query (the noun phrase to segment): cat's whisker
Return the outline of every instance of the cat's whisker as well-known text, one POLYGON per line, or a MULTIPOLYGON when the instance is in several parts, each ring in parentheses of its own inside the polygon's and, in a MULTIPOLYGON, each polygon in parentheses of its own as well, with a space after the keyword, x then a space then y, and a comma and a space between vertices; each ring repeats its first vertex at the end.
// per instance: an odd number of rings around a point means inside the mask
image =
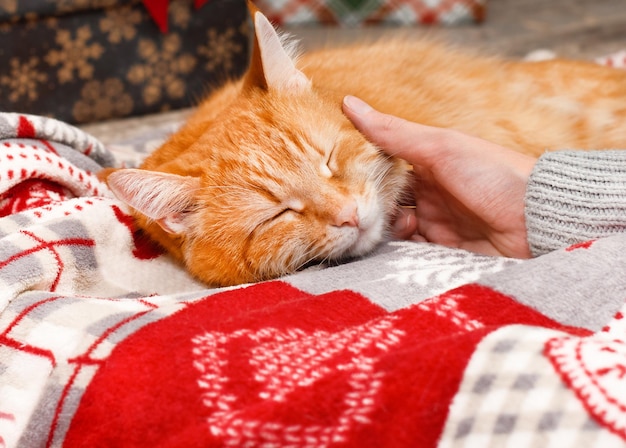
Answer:
MULTIPOLYGON (((302 262, 297 265, 295 265, 295 269, 293 269, 293 271, 297 271, 303 268, 314 261, 319 257, 316 256, 311 256, 303 262, 302 262)), ((321 265, 325 263, 331 258, 327 257, 326 257, 318 261, 318 264, 321 265)))

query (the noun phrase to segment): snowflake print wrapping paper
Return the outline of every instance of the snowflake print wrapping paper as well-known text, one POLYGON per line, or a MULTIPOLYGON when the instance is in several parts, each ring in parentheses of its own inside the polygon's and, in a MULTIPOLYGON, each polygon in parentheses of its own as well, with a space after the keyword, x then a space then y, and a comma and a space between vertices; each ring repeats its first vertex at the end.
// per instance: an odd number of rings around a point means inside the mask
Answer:
POLYGON ((195 8, 192 1, 172 1, 167 11, 167 32, 162 32, 146 7, 154 1, 89 0, 30 0, 26 1, 0 0, 0 61, 5 68, 0 73, 0 102, 5 110, 24 113, 47 115, 72 123, 83 123, 183 108, 196 104, 199 97, 207 94, 207 86, 217 84, 227 77, 240 75, 248 63, 248 38, 247 9, 244 1, 212 1, 195 8))

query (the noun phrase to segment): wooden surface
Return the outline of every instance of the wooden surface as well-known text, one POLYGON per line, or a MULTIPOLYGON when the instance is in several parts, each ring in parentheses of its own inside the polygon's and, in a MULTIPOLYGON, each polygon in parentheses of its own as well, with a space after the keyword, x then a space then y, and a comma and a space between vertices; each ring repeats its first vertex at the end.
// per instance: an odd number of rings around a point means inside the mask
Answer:
MULTIPOLYGON (((487 0, 487 18, 483 24, 443 28, 426 27, 412 28, 393 28, 373 27, 353 29, 337 28, 305 28, 287 30, 300 39, 305 50, 327 45, 339 45, 352 42, 402 35, 410 37, 434 36, 462 45, 509 57, 521 57, 536 49, 549 49, 561 56, 579 58, 592 58, 626 49, 626 0, 487 0)), ((86 130, 102 140, 105 144, 145 133, 164 124, 182 120, 189 111, 180 111, 157 115, 82 126, 86 130)))

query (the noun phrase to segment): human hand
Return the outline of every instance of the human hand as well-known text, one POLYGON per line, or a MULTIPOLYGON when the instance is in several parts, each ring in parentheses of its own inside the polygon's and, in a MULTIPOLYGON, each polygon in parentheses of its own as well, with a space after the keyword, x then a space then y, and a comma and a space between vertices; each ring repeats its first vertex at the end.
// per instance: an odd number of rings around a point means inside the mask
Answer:
POLYGON ((421 125, 379 112, 357 98, 349 96, 344 98, 343 111, 359 131, 389 155, 399 157, 412 164, 415 176, 414 188, 415 208, 401 210, 396 219, 394 231, 398 237, 431 242, 451 247, 457 247, 484 254, 523 258, 530 257, 524 214, 524 199, 528 179, 536 162, 536 158, 522 154, 487 141, 452 130, 421 125))

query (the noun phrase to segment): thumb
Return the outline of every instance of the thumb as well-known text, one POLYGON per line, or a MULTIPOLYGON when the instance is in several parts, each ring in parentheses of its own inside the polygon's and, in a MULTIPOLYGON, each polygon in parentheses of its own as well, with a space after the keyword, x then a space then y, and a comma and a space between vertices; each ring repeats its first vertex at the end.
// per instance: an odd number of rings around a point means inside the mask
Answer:
POLYGON ((363 101, 353 96, 346 96, 343 101, 343 111, 357 129, 369 140, 389 155, 399 157, 415 165, 428 165, 429 154, 428 143, 432 138, 432 132, 430 127, 411 122, 395 116, 379 112, 363 101))

